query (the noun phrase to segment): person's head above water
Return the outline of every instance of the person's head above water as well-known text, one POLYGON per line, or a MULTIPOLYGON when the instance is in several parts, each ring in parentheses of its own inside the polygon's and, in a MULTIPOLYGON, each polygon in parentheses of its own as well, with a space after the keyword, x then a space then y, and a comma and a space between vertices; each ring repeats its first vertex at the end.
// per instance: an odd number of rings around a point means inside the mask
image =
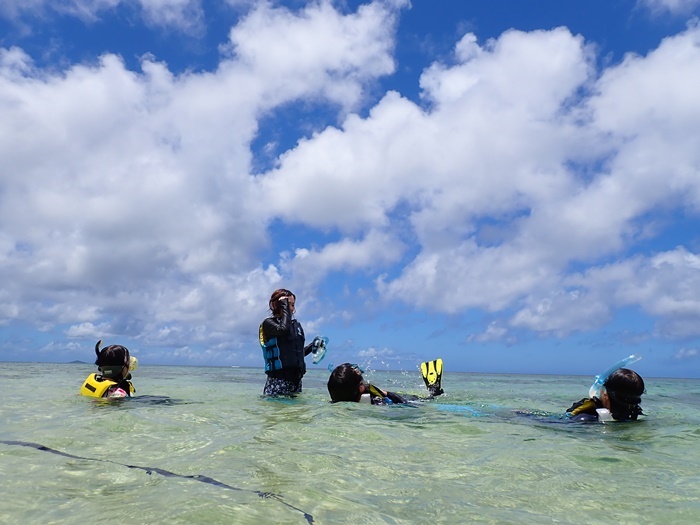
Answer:
POLYGON ((359 402, 362 395, 367 389, 361 370, 356 364, 345 363, 338 366, 332 371, 327 384, 328 389, 332 402, 359 402))
POLYGON ((295 309, 295 303, 296 297, 294 293, 286 289, 278 289, 273 292, 269 301, 269 307, 274 317, 279 317, 282 312, 282 305, 279 300, 286 298, 289 308, 290 313, 294 313, 295 309))
POLYGON ((645 385, 641 376, 632 370, 625 368, 620 368, 614 372, 605 380, 601 394, 601 401, 608 410, 616 421, 637 420, 638 416, 642 414, 642 410, 640 406, 641 401, 641 397, 645 390, 645 385))
POLYGON ((95 362, 102 376, 106 378, 118 381, 126 377, 129 371, 130 364, 130 357, 129 350, 125 347, 121 345, 112 345, 105 347, 100 350, 101 340, 95 344, 95 351, 97 358, 95 362))

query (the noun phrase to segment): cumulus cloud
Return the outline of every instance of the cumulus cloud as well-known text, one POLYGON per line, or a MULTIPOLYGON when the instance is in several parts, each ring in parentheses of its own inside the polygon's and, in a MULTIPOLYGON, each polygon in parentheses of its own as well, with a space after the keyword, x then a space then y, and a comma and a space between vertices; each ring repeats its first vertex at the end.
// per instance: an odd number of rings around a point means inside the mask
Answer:
MULTIPOLYGON (((600 327, 612 318, 616 308, 637 308, 657 321, 657 333, 677 338, 700 335, 698 255, 685 245, 652 253, 642 243, 664 231, 657 214, 677 212, 696 218, 700 210, 700 94, 700 29, 694 24, 644 56, 628 55, 619 63, 598 71, 592 45, 565 28, 527 32, 512 30, 482 44, 470 33, 455 43, 453 56, 427 66, 420 78, 420 101, 391 90, 366 109, 368 86, 396 70, 393 53, 397 11, 406 1, 364 4, 354 13, 341 13, 328 2, 311 3, 296 11, 260 2, 231 29, 215 71, 174 73, 155 57, 143 56, 139 72, 128 69, 118 54, 106 53, 93 63, 74 64, 60 71, 40 69, 21 48, 0 48, 0 157, 0 264, 5 280, 0 323, 23 319, 44 326, 63 324, 69 337, 95 337, 99 332, 130 335, 152 346, 173 345, 189 360, 201 344, 220 357, 231 347, 242 356, 248 353, 241 337, 264 316, 268 293, 282 283, 304 292, 311 303, 320 283, 333 272, 363 276, 383 299, 450 315, 483 308, 496 320, 475 340, 504 340, 510 327, 560 335, 600 327), (256 173, 251 145, 258 136, 261 119, 300 101, 334 108, 333 121, 297 142, 266 171, 256 173), (276 233, 300 230, 293 243, 275 243, 276 233)), ((171 8, 172 21, 198 2, 149 3, 154 22, 171 8)), ((117 2, 72 2, 96 13, 117 2)))
POLYGON ((316 95, 350 110, 360 100, 364 82, 393 72, 395 67, 392 56, 395 14, 380 2, 360 6, 357 13, 344 15, 335 10, 329 0, 310 4, 299 12, 293 12, 283 8, 274 8, 263 2, 230 31, 230 43, 222 48, 236 58, 231 65, 248 69, 265 92, 264 101, 272 108, 292 98, 316 95))
POLYGON ((0 5, 0 15, 23 24, 27 18, 50 16, 53 13, 77 18, 85 22, 90 23, 95 21, 119 8, 125 8, 132 9, 140 13, 145 23, 149 25, 179 29, 191 34, 200 33, 204 28, 202 23, 203 13, 200 0, 4 0, 0 5))
MULTIPOLYGON (((132 334, 162 334, 161 328, 171 323, 191 325, 185 330, 169 329, 170 336, 196 337, 202 325, 221 338, 264 314, 265 296, 281 277, 274 266, 260 267, 257 256, 267 241, 267 223, 272 217, 261 201, 250 172, 250 144, 257 132, 257 119, 272 107, 305 97, 329 97, 334 104, 353 106, 363 83, 391 68, 389 31, 380 39, 377 32, 391 12, 366 9, 345 19, 322 2, 296 15, 263 5, 230 32, 236 55, 223 58, 217 73, 173 75, 164 64, 146 55, 139 71, 128 70, 118 56, 106 53, 94 64, 76 64, 60 72, 39 69, 20 48, 0 49, 0 104, 3 108, 0 151, 4 163, 0 173, 1 260, 8 302, 2 312, 15 319, 47 319, 70 324, 68 335, 94 334, 95 329, 132 334), (285 68, 272 73, 275 58, 254 60, 249 50, 256 49, 257 28, 264 26, 266 16, 281 50, 323 23, 336 29, 317 38, 316 62, 296 53, 284 56, 285 68), (251 317, 229 315, 244 304, 251 317), (344 92, 331 91, 333 80, 347 88, 344 92), (103 325, 109 317, 117 326, 103 325)), ((334 259, 329 247, 324 258, 334 259)))
POLYGON ((370 231, 362 240, 356 241, 349 238, 345 238, 337 242, 329 243, 319 249, 298 248, 292 257, 283 266, 288 274, 292 274, 298 282, 315 283, 318 279, 332 272, 370 271, 383 268, 399 260, 404 248, 403 242, 384 232, 370 231))
MULTIPOLYGON (((609 257, 622 257, 621 266, 652 268, 669 253, 624 260, 625 253, 654 232, 647 215, 655 210, 679 208, 698 214, 700 157, 695 138, 700 135, 700 98, 696 89, 700 67, 699 29, 692 25, 686 32, 667 39, 647 56, 630 55, 621 63, 596 75, 590 47, 564 28, 526 33, 512 30, 480 47, 473 35, 467 35, 455 46, 454 65, 436 63, 426 70, 421 79, 426 108, 389 92, 363 120, 351 115, 340 128, 327 128, 283 156, 280 167, 261 178, 266 193, 279 194, 284 180, 295 188, 285 201, 272 199, 271 205, 282 217, 318 227, 332 223, 342 230, 398 227, 395 211, 402 204, 421 248, 397 279, 377 278, 378 289, 387 299, 410 299, 419 306, 453 314, 469 307, 500 311, 522 304, 510 322, 515 326, 560 334, 599 327, 609 320, 615 304, 635 305, 662 319, 660 329, 681 336, 699 332, 683 319, 698 320, 700 312, 681 298, 682 292, 673 286, 662 286, 673 306, 664 308, 665 301, 641 298, 622 300, 625 291, 642 283, 632 271, 604 293, 593 282, 586 285, 567 270, 574 265, 592 265, 588 277, 615 271, 603 265, 609 257), (319 184, 328 206, 302 207, 319 184)), ((694 291, 692 271, 678 282, 694 291)))

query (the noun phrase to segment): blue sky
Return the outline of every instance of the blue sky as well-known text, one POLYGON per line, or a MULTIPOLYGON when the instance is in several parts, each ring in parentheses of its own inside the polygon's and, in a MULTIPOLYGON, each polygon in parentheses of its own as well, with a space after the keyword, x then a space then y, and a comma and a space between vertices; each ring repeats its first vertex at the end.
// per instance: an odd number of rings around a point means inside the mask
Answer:
POLYGON ((329 336, 329 352, 321 367, 350 360, 375 369, 415 369, 420 361, 442 356, 448 370, 503 373, 594 374, 633 352, 645 357, 634 366, 643 376, 700 377, 700 12, 700 0, 491 1, 266 2, 245 0, 5 0, 0 7, 0 307, 0 361, 92 361, 95 340, 127 345, 143 364, 263 366, 256 332, 274 288, 290 288, 297 294, 297 316, 308 334, 329 336))

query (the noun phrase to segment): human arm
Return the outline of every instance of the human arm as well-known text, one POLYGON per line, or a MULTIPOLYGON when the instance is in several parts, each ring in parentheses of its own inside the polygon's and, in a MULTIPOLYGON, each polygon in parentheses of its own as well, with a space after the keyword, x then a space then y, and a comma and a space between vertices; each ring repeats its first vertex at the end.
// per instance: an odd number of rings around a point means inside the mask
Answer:
POLYGON ((399 394, 393 392, 387 391, 386 392, 386 396, 392 403, 397 404, 401 404, 406 403, 408 402, 406 398, 405 398, 399 394))
POLYGON ((399 394, 393 392, 387 391, 380 389, 373 384, 369 384, 369 392, 371 395, 373 404, 400 404, 407 403, 407 401, 404 397, 399 394))
POLYGON ((272 338, 290 334, 292 326, 292 317, 290 309, 289 302, 287 297, 281 297, 277 302, 278 307, 277 312, 280 315, 267 318, 263 322, 263 333, 266 341, 272 338))

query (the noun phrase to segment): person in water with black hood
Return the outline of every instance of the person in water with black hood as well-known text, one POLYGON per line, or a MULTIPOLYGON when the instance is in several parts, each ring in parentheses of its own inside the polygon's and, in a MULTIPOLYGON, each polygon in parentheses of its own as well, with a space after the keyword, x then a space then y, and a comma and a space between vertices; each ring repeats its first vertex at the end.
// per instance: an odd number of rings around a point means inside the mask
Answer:
POLYGON ((330 375, 327 386, 332 402, 363 402, 375 405, 405 404, 410 402, 431 399, 444 393, 441 387, 442 365, 442 359, 423 363, 421 366, 423 378, 429 393, 429 398, 421 398, 417 396, 400 394, 380 389, 366 381, 363 376, 363 371, 357 364, 345 363, 336 367, 330 375))
POLYGON ((302 326, 294 317, 296 296, 290 291, 286 289, 278 289, 272 293, 269 302, 269 307, 273 315, 265 319, 259 327, 259 340, 263 353, 267 378, 263 392, 264 396, 292 396, 302 391, 302 379, 306 372, 306 366, 304 358, 313 352, 317 363, 325 353, 326 338, 317 335, 310 344, 305 346, 305 335, 302 326))
POLYGON ((130 397, 136 391, 131 381, 131 372, 137 368, 137 359, 129 354, 129 350, 121 345, 110 345, 100 350, 101 340, 95 344, 95 352, 97 357, 95 363, 98 367, 98 373, 90 374, 83 384, 80 393, 85 396, 99 398, 119 398, 130 397))
POLYGON ((600 395, 592 395, 573 404, 567 411, 571 416, 572 421, 599 421, 603 422, 616 421, 636 421, 643 413, 641 407, 641 397, 645 391, 645 385, 641 376, 632 370, 625 368, 619 368, 607 377, 598 392, 593 392, 600 395))

